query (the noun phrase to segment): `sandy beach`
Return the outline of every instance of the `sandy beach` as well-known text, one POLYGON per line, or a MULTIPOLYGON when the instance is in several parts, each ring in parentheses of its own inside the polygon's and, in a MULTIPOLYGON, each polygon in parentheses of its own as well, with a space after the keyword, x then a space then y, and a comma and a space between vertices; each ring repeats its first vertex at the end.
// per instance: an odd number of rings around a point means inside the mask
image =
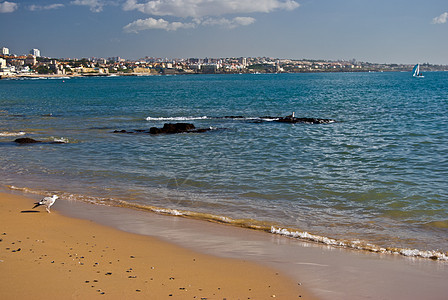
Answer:
POLYGON ((151 237, 124 232, 88 221, 66 217, 55 211, 47 213, 43 207, 31 209, 35 200, 18 195, 0 193, 0 299, 88 299, 107 296, 107 299, 246 299, 314 299, 297 282, 279 273, 275 270, 248 261, 215 257, 195 252, 151 237))

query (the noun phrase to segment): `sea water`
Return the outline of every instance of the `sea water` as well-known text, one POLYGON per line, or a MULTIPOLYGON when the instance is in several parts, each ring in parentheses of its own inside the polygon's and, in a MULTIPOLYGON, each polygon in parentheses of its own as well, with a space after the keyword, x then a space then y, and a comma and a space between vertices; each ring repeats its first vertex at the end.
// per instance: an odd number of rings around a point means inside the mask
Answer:
POLYGON ((205 75, 125 77, 99 77, 0 81, 0 175, 2 187, 44 195, 56 193, 65 199, 132 208, 232 224, 344 247, 445 259, 448 246, 448 72, 428 73, 422 78, 414 78, 408 73, 361 73, 205 75), (200 133, 154 135, 134 132, 177 122, 187 122, 210 130, 200 133), (296 117, 327 118, 336 122, 322 124, 291 124, 275 122, 275 117, 290 115, 293 111, 296 117), (21 137, 30 137, 44 143, 19 145, 11 141, 21 137), (131 133, 113 133, 124 129, 131 133))

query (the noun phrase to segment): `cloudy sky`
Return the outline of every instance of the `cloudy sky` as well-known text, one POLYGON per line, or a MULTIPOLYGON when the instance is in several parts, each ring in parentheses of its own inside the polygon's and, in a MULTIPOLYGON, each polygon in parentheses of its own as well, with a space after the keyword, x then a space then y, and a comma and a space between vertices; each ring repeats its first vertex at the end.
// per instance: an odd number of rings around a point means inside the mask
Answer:
POLYGON ((12 0, 0 0, 0 47, 8 47, 11 53, 20 55, 28 53, 34 47, 40 49, 43 56, 56 57, 105 57, 118 56, 130 59, 136 59, 147 56, 172 58, 266 56, 278 58, 311 59, 351 59, 381 63, 421 63, 448 64, 448 0, 215 0, 12 0))

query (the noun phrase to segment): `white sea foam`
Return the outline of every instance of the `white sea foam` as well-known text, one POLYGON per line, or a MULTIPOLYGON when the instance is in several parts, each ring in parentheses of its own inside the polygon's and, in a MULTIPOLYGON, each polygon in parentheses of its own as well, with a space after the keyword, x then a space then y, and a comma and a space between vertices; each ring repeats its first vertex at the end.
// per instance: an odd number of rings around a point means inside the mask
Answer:
POLYGON ((24 132, 9 132, 3 131, 5 132, 0 132, 0 136, 21 136, 27 134, 24 132))
POLYGON ((46 79, 57 80, 66 80, 71 79, 70 77, 66 76, 62 77, 62 76, 60 77, 45 77, 46 79))
POLYGON ((188 117, 150 117, 150 116, 145 119, 148 121, 181 121, 198 120, 205 119, 209 118, 207 116, 197 117, 190 116, 188 117))
POLYGON ((56 142, 64 143, 68 143, 71 141, 67 138, 63 137, 52 137, 53 141, 56 142))
POLYGON ((438 260, 448 261, 448 257, 447 253, 432 250, 428 251, 415 249, 407 249, 385 248, 370 244, 363 244, 360 240, 350 241, 339 241, 335 239, 310 234, 306 232, 295 231, 291 231, 287 229, 283 228, 276 228, 272 225, 270 232, 272 233, 294 238, 299 238, 304 240, 316 242, 332 246, 337 246, 379 253, 394 254, 398 254, 409 257, 416 257, 427 258, 431 259, 438 260))
MULTIPOLYGON (((263 226, 251 225, 247 225, 243 227, 268 231, 273 234, 277 234, 293 238, 297 238, 306 241, 315 242, 334 247, 340 247, 371 252, 376 253, 398 255, 414 258, 420 258, 431 259, 441 261, 448 261, 448 254, 441 251, 433 250, 426 250, 394 248, 386 248, 363 242, 359 240, 350 241, 344 240, 339 240, 312 234, 305 232, 292 230, 273 226, 269 229, 263 226)), ((6 186, 12 190, 17 190, 22 192, 47 196, 57 193, 62 199, 69 200, 74 200, 81 201, 98 205, 108 205, 142 209, 161 214, 194 218, 203 219, 211 221, 217 221, 238 226, 242 226, 241 220, 231 218, 223 216, 197 213, 188 211, 150 206, 133 205, 133 204, 125 201, 109 198, 94 197, 82 195, 73 194, 60 191, 45 191, 32 189, 24 187, 11 186, 6 186)))
POLYGON ((270 122, 275 121, 280 119, 278 118, 259 118, 264 121, 270 122))
POLYGON ((181 216, 185 214, 179 211, 180 210, 173 209, 155 208, 151 210, 157 213, 167 214, 177 216, 181 216))

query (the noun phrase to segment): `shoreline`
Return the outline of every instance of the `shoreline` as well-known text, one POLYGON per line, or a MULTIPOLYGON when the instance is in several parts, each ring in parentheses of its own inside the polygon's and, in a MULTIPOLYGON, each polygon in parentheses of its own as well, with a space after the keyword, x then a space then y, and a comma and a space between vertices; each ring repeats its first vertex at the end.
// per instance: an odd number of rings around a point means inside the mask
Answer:
MULTIPOLYGON (((291 227, 285 227, 279 223, 273 222, 258 221, 251 219, 248 222, 244 219, 233 218, 223 215, 185 210, 134 203, 123 200, 112 198, 100 198, 74 194, 58 191, 58 195, 70 201, 80 201, 85 203, 98 204, 98 203, 117 208, 126 208, 132 210, 143 211, 147 213, 161 215, 171 217, 179 217, 192 220, 209 222, 214 223, 258 231, 273 235, 296 239, 300 242, 316 243, 323 246, 328 246, 345 250, 359 252, 364 254, 369 253, 394 256, 402 256, 408 258, 414 258, 444 262, 448 262, 448 252, 441 250, 431 250, 406 247, 407 246, 381 246, 371 242, 359 240, 339 239, 316 234, 291 227)), ((26 188, 6 185, 5 187, 11 192, 44 196, 49 196, 47 192, 26 188)))
MULTIPOLYGON (((116 77, 137 76, 135 77, 144 76, 162 76, 185 75, 230 75, 241 74, 239 73, 228 73, 224 72, 212 73, 173 73, 175 74, 167 73, 151 73, 145 72, 143 73, 134 72, 130 73, 92 73, 70 74, 28 74, 0 75, 0 80, 5 79, 48 79, 71 78, 94 77, 116 77)), ((241 73, 244 74, 250 74, 254 75, 265 74, 312 74, 335 73, 390 73, 388 72, 405 73, 409 71, 395 70, 363 70, 361 71, 347 70, 345 71, 314 71, 292 72, 283 72, 273 73, 267 72, 259 73, 255 72, 241 73)), ((447 70, 433 70, 432 72, 448 72, 447 70)))
MULTIPOLYGON (((444 262, 374 253, 367 253, 328 246, 252 230, 203 221, 155 214, 126 208, 83 203, 78 201, 59 199, 52 209, 72 218, 81 219, 129 233, 152 237, 194 252, 229 259, 254 263, 259 266, 264 266, 276 270, 298 283, 318 299, 407 299, 444 299, 448 291, 446 280, 448 273, 448 264, 444 262)), ((37 200, 41 198, 37 195, 12 192, 37 200)))
POLYGON ((2 299, 27 298, 39 299, 48 298, 89 298, 105 295, 112 299, 132 298, 171 299, 224 299, 267 299, 274 297, 281 299, 315 299, 293 280, 271 268, 256 264, 250 261, 216 257, 200 253, 148 236, 126 232, 86 220, 65 216, 56 210, 49 214, 42 208, 31 209, 35 199, 18 195, 0 192, 0 222, 2 226, 0 247, 0 287, 2 299))

